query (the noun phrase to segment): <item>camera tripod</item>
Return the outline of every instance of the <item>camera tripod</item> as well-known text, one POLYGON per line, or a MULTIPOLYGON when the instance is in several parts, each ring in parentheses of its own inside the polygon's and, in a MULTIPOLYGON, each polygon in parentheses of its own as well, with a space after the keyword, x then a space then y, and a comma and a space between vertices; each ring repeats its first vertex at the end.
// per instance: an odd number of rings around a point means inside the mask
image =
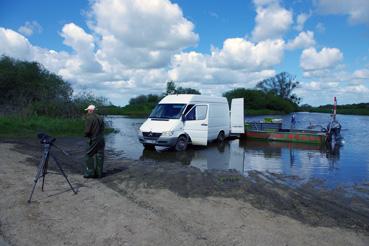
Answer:
POLYGON ((42 157, 38 166, 37 172, 35 177, 34 179, 34 183, 30 196, 27 203, 31 203, 31 200, 38 180, 42 178, 42 186, 41 188, 43 192, 44 190, 45 178, 46 174, 48 174, 48 164, 50 156, 53 159, 57 166, 61 174, 65 179, 74 193, 75 194, 77 194, 77 190, 75 190, 70 182, 67 177, 61 165, 58 161, 50 151, 51 147, 53 146, 60 150, 66 155, 68 155, 67 153, 52 143, 57 139, 54 138, 50 140, 49 136, 45 135, 47 137, 41 139, 40 134, 39 137, 41 140, 42 145, 43 143, 43 152, 42 157))

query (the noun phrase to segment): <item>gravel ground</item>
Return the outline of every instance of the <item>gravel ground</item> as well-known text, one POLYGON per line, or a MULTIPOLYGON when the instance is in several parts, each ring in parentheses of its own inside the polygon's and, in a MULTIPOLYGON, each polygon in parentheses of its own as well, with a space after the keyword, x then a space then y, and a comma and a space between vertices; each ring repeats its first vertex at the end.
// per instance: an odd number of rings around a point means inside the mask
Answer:
MULTIPOLYGON (((74 154, 74 162, 56 152, 57 158, 61 160, 72 183, 80 191, 75 196, 61 175, 47 174, 44 193, 37 187, 31 204, 27 203, 40 154, 40 147, 36 140, 0 140, 0 245, 204 245, 369 245, 367 201, 359 198, 346 200, 333 192, 315 191, 308 185, 300 188, 291 188, 281 184, 282 178, 275 179, 255 173, 246 179, 234 172, 201 172, 195 168, 187 166, 180 166, 169 163, 155 164, 142 161, 117 160, 112 152, 106 151, 106 175, 102 180, 83 179, 80 173, 85 142, 78 138, 65 138, 58 141, 61 147, 74 154)), ((54 163, 50 163, 51 170, 54 163)))

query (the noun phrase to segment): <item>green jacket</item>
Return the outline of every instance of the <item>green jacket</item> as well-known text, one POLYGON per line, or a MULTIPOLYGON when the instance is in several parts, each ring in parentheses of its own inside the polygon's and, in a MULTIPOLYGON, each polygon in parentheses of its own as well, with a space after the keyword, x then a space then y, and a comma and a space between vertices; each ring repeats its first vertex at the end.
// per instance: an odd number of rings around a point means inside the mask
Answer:
POLYGON ((87 114, 86 119, 85 126, 85 130, 84 132, 86 137, 88 137, 92 140, 97 140, 95 139, 103 138, 104 128, 104 122, 103 118, 95 113, 89 113, 91 114, 87 114))

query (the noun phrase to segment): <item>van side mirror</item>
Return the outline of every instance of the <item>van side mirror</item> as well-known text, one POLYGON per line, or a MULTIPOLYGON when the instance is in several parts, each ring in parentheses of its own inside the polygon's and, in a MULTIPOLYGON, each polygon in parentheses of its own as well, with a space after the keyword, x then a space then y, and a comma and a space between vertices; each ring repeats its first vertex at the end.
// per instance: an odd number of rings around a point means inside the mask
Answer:
POLYGON ((182 114, 181 119, 183 122, 186 121, 186 117, 187 116, 183 115, 182 114))

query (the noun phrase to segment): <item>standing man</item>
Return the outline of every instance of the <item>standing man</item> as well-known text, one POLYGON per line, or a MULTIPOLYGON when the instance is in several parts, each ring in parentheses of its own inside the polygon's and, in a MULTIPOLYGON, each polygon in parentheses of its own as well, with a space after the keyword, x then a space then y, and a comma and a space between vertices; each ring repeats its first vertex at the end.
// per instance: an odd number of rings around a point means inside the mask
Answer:
POLYGON ((294 112, 291 117, 291 129, 295 129, 296 123, 296 116, 294 112))
POLYGON ((84 174, 84 178, 101 178, 103 174, 104 150, 105 146, 104 133, 104 123, 103 118, 95 113, 96 108, 94 105, 90 105, 84 110, 87 111, 85 126, 85 137, 88 137, 90 139, 89 143, 89 147, 86 154, 86 165, 84 174))

